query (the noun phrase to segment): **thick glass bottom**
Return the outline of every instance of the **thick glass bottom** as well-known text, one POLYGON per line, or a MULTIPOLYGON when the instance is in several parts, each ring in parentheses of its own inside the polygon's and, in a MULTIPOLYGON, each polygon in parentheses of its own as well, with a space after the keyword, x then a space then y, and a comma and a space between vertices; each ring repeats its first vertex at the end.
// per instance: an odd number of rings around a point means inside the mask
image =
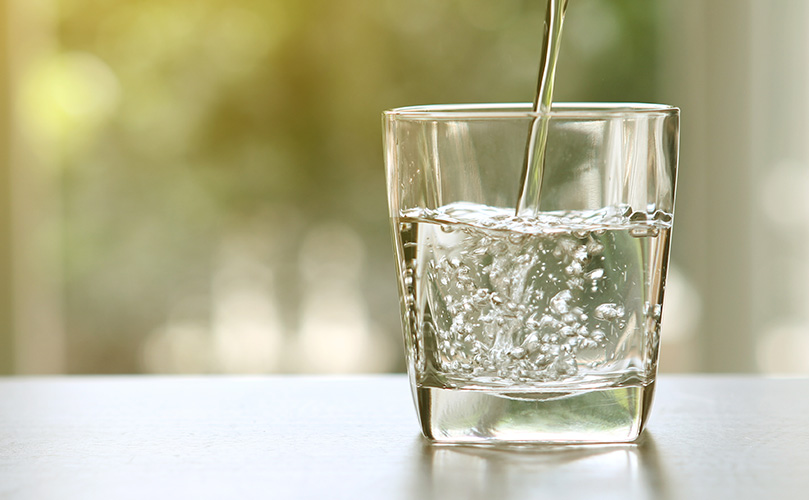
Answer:
POLYGON ((483 445, 546 443, 614 443, 635 441, 642 431, 651 405, 654 388, 654 382, 647 384, 624 385, 605 388, 568 390, 563 392, 531 392, 523 390, 515 392, 501 389, 479 388, 445 388, 418 386, 416 391, 418 412, 424 435, 435 443, 483 445))

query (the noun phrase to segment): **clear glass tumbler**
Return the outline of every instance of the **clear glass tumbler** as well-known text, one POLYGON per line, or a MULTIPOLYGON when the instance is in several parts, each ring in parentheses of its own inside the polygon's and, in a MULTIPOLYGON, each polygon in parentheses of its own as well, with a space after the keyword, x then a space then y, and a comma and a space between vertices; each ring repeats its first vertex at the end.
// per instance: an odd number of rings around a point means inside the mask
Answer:
POLYGON ((679 109, 661 104, 555 104, 551 112, 540 117, 528 104, 449 105, 400 108, 384 112, 387 185, 398 275, 408 371, 423 432, 433 442, 458 444, 628 442, 639 437, 649 414, 657 368, 660 324, 673 215, 679 134, 679 109), (529 211, 516 209, 523 182, 527 140, 539 119, 547 129, 547 144, 536 205, 529 211))

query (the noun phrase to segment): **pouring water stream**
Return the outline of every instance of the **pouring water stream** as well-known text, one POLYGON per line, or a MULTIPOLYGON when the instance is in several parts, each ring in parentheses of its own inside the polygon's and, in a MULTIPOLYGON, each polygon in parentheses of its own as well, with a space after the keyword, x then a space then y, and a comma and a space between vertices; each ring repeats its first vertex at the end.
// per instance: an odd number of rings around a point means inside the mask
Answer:
POLYGON ((561 41, 563 22, 568 0, 548 0, 543 41, 539 71, 538 86, 534 102, 533 111, 538 114, 532 121, 526 148, 516 212, 516 216, 532 216, 540 211, 540 196, 545 159, 546 142, 547 142, 549 113, 551 109, 556 67, 561 41))

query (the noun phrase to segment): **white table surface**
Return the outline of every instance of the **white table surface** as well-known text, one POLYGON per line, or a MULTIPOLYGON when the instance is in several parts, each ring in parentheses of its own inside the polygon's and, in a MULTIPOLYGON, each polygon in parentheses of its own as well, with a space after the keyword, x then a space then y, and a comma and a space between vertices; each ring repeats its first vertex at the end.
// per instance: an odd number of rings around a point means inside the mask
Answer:
POLYGON ((636 445, 539 447, 521 451, 429 446, 421 437, 404 375, 352 377, 61 377, 0 379, 0 499, 172 499, 189 498, 276 499, 299 498, 393 499, 632 498, 691 499, 707 498, 758 499, 809 499, 809 380, 730 376, 661 376, 650 423, 642 439, 636 445))

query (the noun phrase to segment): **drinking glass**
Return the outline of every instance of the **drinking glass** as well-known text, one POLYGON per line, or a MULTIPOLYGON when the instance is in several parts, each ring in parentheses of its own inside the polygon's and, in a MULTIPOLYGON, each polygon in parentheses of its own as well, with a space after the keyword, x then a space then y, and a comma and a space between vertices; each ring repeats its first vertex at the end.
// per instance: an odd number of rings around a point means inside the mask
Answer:
POLYGON ((385 165, 409 379, 424 436, 436 443, 469 444, 630 442, 641 434, 649 414, 656 379, 661 318, 673 215, 679 134, 679 109, 655 104, 557 103, 546 115, 533 112, 530 104, 439 105, 399 108, 384 112, 385 165), (539 171, 523 172, 529 136, 538 124, 547 128, 546 151, 539 171), (530 189, 538 195, 532 210, 516 209, 526 178, 538 180, 530 189))

